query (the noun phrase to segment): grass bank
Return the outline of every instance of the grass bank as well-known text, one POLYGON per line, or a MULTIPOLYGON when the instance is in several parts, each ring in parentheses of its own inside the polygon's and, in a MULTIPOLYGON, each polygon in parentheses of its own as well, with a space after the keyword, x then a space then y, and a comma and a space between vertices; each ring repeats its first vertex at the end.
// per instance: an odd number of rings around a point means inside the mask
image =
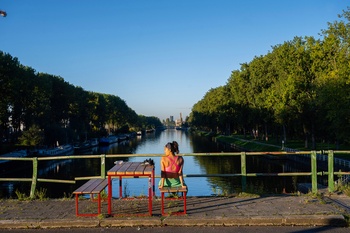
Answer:
MULTIPOLYGON (((197 131, 196 133, 202 136, 211 137, 218 141, 234 145, 243 149, 247 151, 262 151, 267 152, 278 151, 282 151, 282 146, 293 149, 301 151, 310 151, 311 149, 305 147, 305 142, 300 140, 290 140, 286 142, 282 145, 282 143, 274 139, 268 141, 264 140, 256 139, 250 136, 238 135, 232 135, 228 136, 222 135, 218 135, 213 133, 201 131, 197 131)), ((339 145, 328 143, 322 143, 320 142, 316 144, 316 150, 350 150, 350 145, 343 144, 339 145)))
MULTIPOLYGON (((200 131, 202 132, 195 132, 200 135, 208 137, 215 138, 215 140, 233 145, 238 149, 241 149, 242 151, 265 152, 271 152, 282 151, 282 143, 273 143, 273 141, 265 141, 243 136, 244 135, 233 135, 229 136, 219 135, 214 135, 216 134, 200 131)), ((317 143, 317 150, 350 150, 350 145, 341 145, 341 146, 333 144, 325 143, 317 143)), ((310 151, 310 149, 305 149, 304 142, 300 141, 290 141, 283 146, 301 151, 310 151)), ((350 197, 350 183, 345 184, 338 184, 337 191, 341 192, 346 195, 350 197)), ((336 154, 335 157, 346 159, 350 159, 350 154, 336 154)))

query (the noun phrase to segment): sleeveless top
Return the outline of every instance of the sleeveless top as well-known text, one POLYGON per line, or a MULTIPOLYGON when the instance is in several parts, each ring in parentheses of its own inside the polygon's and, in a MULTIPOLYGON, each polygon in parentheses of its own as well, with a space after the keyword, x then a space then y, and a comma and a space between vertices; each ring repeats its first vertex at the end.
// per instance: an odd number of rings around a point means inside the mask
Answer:
POLYGON ((176 163, 178 158, 178 156, 174 156, 174 159, 172 159, 169 157, 168 156, 169 162, 170 160, 169 167, 168 165, 165 169, 166 172, 178 173, 180 170, 181 166, 176 163), (175 170, 172 169, 173 166, 175 166, 175 170))
MULTIPOLYGON (((165 168, 165 172, 173 173, 177 173, 180 171, 181 167, 180 165, 176 164, 177 160, 178 160, 178 156, 174 156, 174 159, 172 159, 168 157, 170 163, 168 164, 170 165, 165 168), (175 166, 175 170, 172 170, 172 167, 175 166)), ((177 178, 165 178, 164 181, 164 187, 181 187, 181 182, 179 177, 177 178)), ((160 179, 158 184, 160 187, 162 179, 160 179)), ((186 185, 185 182, 184 185, 186 185)))

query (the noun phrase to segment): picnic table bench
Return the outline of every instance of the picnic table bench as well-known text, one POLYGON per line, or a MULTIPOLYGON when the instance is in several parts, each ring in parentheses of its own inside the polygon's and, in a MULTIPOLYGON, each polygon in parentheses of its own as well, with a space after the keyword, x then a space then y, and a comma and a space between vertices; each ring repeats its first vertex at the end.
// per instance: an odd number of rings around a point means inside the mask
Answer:
POLYGON ((108 184, 108 183, 107 179, 102 179, 96 178, 98 179, 92 179, 87 182, 74 191, 73 194, 75 194, 76 215, 77 216, 96 216, 101 214, 101 192, 105 189, 108 184), (92 196, 97 195, 98 208, 97 213, 85 213, 83 214, 79 213, 79 195, 83 195, 85 194, 90 194, 90 196, 93 201, 97 199, 92 196))
POLYGON ((182 196, 180 197, 170 198, 166 198, 169 199, 183 200, 183 208, 184 208, 183 212, 176 212, 170 213, 173 215, 179 215, 184 214, 184 216, 187 212, 186 213, 187 208, 186 207, 187 203, 186 203, 187 187, 186 188, 178 187, 162 187, 164 188, 159 188, 159 190, 161 194, 161 212, 162 216, 164 216, 171 215, 165 213, 164 208, 165 193, 174 194, 174 193, 179 194, 177 193, 182 193, 182 196))

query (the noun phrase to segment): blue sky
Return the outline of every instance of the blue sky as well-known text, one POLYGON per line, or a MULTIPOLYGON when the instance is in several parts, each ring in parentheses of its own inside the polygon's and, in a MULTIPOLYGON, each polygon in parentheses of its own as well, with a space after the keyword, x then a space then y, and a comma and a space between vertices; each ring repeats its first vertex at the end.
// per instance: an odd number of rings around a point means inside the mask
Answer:
POLYGON ((21 64, 32 67, 37 71, 60 76, 73 85, 81 87, 85 90, 116 95, 126 101, 127 105, 140 114, 147 116, 156 116, 163 120, 172 115, 176 120, 182 112, 183 117, 188 116, 194 104, 200 100, 210 89, 225 85, 233 70, 239 69, 241 63, 249 62, 256 56, 264 55, 275 45, 291 40, 296 36, 318 36, 322 29, 327 29, 327 22, 334 22, 350 2, 345 0, 190 0, 0 0, 0 9, 7 11, 8 16, 0 19, 0 50, 18 58, 21 64))

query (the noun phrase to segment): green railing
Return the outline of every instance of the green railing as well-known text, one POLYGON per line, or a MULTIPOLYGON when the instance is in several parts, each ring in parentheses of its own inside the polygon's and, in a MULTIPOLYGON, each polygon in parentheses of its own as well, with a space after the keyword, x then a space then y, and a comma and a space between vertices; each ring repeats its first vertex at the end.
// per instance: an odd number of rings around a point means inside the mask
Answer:
MULTIPOLYGON (((240 156, 241 166, 241 172, 233 174, 184 174, 185 177, 233 177, 241 176, 242 182, 242 190, 246 191, 246 181, 247 177, 270 176, 311 176, 312 193, 318 193, 317 180, 318 176, 328 175, 328 188, 329 192, 334 192, 335 188, 334 175, 350 175, 350 172, 334 172, 334 154, 350 154, 350 151, 301 151, 299 152, 241 152, 203 153, 192 153, 180 154, 183 156, 240 156), (311 165, 310 172, 295 172, 273 173, 247 173, 246 160, 246 156, 259 156, 262 155, 271 155, 275 156, 296 155, 309 155, 311 165), (317 171, 317 154, 324 154, 328 156, 328 171, 317 171)), ((86 180, 94 178, 106 178, 106 167, 105 162, 106 158, 145 157, 160 157, 164 154, 125 154, 107 155, 103 154, 101 155, 80 155, 68 156, 46 157, 21 158, 5 157, 0 157, 0 160, 23 161, 32 161, 33 171, 32 178, 8 178, 0 177, 0 181, 10 181, 31 182, 31 186, 30 197, 34 199, 37 182, 45 182, 62 183, 75 184, 77 180, 86 180), (100 159, 101 168, 100 176, 76 177, 73 180, 49 179, 38 177, 38 164, 40 161, 55 160, 70 160, 73 159, 100 159)), ((158 178, 161 176, 157 175, 155 176, 158 178)))

